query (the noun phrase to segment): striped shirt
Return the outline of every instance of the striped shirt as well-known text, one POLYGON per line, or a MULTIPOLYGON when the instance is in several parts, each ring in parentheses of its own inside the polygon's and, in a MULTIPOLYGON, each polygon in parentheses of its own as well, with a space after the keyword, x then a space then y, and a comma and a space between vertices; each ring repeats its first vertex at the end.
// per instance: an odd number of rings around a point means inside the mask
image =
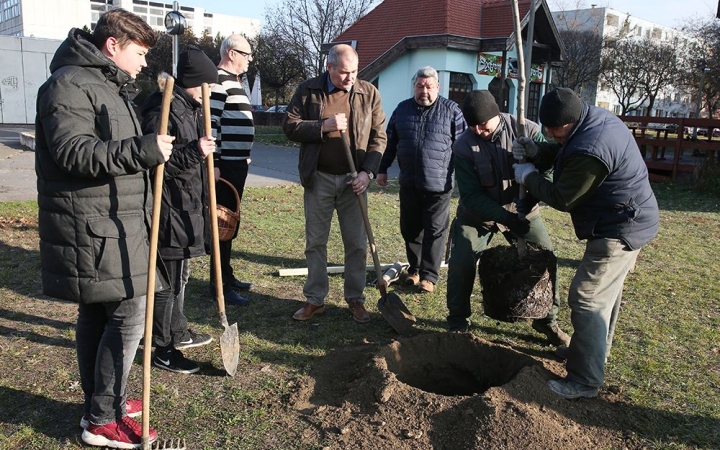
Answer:
POLYGON ((238 76, 222 69, 218 69, 219 78, 218 83, 212 88, 210 100, 212 126, 216 139, 216 150, 215 159, 230 160, 244 160, 249 158, 255 134, 251 105, 247 94, 243 88, 238 76))

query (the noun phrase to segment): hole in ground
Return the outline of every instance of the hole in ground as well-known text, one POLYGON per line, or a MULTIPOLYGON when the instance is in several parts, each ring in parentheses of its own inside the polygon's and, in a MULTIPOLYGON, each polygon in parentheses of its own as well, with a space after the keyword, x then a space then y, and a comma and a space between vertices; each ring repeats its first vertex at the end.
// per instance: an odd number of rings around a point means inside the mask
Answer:
POLYGON ((393 372, 399 381, 424 391, 447 396, 467 396, 484 392, 492 387, 504 385, 513 379, 522 368, 537 363, 534 359, 508 348, 493 344, 463 333, 439 333, 435 335, 420 336, 391 344, 379 352, 379 357, 384 358, 389 371, 393 372))

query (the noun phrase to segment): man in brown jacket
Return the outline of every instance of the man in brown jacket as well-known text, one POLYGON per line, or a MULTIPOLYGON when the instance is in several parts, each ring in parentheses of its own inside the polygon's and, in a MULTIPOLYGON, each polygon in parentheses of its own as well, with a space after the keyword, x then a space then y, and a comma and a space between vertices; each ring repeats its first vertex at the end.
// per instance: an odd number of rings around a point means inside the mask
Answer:
POLYGON ((286 120, 282 128, 289 139, 300 142, 299 174, 304 190, 304 205, 306 225, 306 257, 308 269, 308 277, 304 287, 305 304, 292 316, 296 320, 306 320, 325 311, 324 304, 329 288, 327 269, 327 244, 333 213, 337 211, 345 252, 344 296, 357 323, 367 323, 370 319, 364 305, 365 268, 367 255, 367 239, 357 195, 366 195, 366 189, 377 172, 386 143, 385 117, 378 90, 370 83, 356 79, 358 71, 358 55, 349 45, 337 44, 328 53, 327 72, 300 84, 286 111, 286 120), (350 169, 341 134, 347 132, 358 177, 349 177, 350 169))

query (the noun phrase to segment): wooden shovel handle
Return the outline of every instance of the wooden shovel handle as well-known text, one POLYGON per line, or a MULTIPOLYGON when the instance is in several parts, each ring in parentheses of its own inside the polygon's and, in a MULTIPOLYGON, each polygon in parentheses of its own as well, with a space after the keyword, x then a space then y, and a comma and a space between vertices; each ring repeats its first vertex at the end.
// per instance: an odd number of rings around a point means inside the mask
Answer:
MULTIPOLYGON (((153 187, 153 199, 152 220, 150 234, 148 271, 144 338, 143 351, 143 397, 142 436, 143 448, 149 448, 150 389, 150 380, 152 341, 152 329, 154 310, 154 300, 156 277, 159 227, 164 171, 164 162, 156 166, 153 187)), ((164 89, 161 110, 160 122, 158 135, 167 135, 168 129, 170 106, 173 98, 174 78, 168 77, 164 89)))
MULTIPOLYGON (((363 194, 357 196, 358 198, 370 249, 375 269, 377 282, 376 286, 379 290, 382 298, 386 296, 386 285, 384 280, 382 277, 382 271, 369 218, 368 211, 367 202, 363 194)), ((348 140, 347 133, 343 131, 339 134, 341 134, 343 144, 351 173, 353 179, 357 177, 357 173, 352 154, 348 140)))
MULTIPOLYGON (((217 210, 216 187, 214 175, 214 155, 211 154, 206 157, 209 203, 212 243, 212 268, 214 275, 215 291, 221 325, 226 326, 228 325, 225 309, 221 268, 219 237, 219 230, 217 214, 217 210)), ((207 137, 212 137, 212 132, 211 112, 210 103, 210 86, 206 83, 201 84, 203 113, 204 132, 207 137)))

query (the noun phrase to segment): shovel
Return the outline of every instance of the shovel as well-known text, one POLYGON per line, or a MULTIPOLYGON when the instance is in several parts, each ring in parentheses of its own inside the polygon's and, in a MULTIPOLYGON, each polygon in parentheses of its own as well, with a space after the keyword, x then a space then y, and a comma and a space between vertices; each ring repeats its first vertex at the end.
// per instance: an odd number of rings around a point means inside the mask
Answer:
MULTIPOLYGON (((212 236, 212 264, 214 272, 215 290, 217 299, 220 323, 225 328, 220 340, 221 353, 224 367, 229 376, 235 376, 239 360, 239 337, 237 323, 229 325, 226 315, 221 269, 216 194, 214 172, 214 165, 213 154, 207 156, 207 174, 209 190, 211 232, 212 236)), ((204 130, 207 137, 212 136, 210 106, 210 93, 208 83, 203 83, 201 88, 204 120, 204 130)))
MULTIPOLYGON (((156 166, 153 188, 153 199, 152 220, 150 233, 148 274, 147 283, 145 323, 143 353, 142 426, 142 443, 143 449, 149 449, 150 386, 152 335, 154 308, 154 300, 156 276, 159 228, 164 170, 164 162, 156 166)), ((168 130, 169 112, 173 96, 174 78, 168 77, 164 87, 158 135, 166 135, 168 130)))
MULTIPOLYGON (((378 301, 378 309, 386 320, 399 334, 403 335, 407 334, 412 330, 412 326, 416 323, 416 319, 408 309, 397 294, 393 293, 387 293, 388 282, 384 279, 369 219, 367 203, 364 195, 357 195, 358 198, 366 232, 374 264, 377 281, 376 286, 381 293, 381 297, 378 301)), ((343 131, 341 135, 349 166, 353 180, 357 177, 357 173, 346 133, 343 131)))

